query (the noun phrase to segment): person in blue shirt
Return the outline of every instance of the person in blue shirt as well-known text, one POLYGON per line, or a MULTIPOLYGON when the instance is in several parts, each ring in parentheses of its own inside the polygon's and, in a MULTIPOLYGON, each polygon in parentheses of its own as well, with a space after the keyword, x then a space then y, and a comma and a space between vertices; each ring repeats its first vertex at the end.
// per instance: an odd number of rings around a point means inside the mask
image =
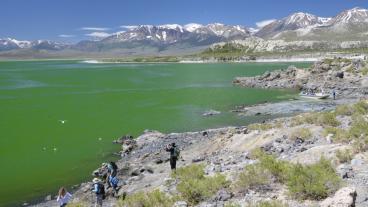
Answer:
POLYGON ((98 178, 94 178, 93 181, 93 186, 92 193, 93 191, 96 195, 96 200, 95 207, 102 207, 103 199, 105 199, 105 190, 104 185, 100 179, 98 178))
POLYGON ((118 185, 119 181, 117 177, 117 172, 118 168, 115 162, 109 162, 107 166, 108 173, 107 180, 108 186, 113 188, 113 192, 115 196, 116 195, 118 190, 118 185))

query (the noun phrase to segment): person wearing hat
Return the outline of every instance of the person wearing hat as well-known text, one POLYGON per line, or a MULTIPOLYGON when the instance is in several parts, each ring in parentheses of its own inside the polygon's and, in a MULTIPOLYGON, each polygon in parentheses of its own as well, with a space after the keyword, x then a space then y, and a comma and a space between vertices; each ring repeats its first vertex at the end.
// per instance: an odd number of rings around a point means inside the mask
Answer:
POLYGON ((172 144, 167 145, 165 150, 168 152, 170 152, 170 162, 171 170, 174 171, 176 170, 176 163, 180 155, 180 151, 178 147, 177 147, 175 143, 170 143, 172 144))
POLYGON ((104 185, 100 179, 98 178, 94 178, 93 181, 93 190, 92 190, 96 195, 96 200, 95 207, 102 207, 103 198, 104 200, 105 198, 105 190, 104 185))

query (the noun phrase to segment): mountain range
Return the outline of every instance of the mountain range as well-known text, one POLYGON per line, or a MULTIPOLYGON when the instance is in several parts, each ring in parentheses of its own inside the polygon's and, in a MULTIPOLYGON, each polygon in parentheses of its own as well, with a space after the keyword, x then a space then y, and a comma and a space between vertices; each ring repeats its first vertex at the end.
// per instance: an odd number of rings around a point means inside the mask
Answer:
POLYGON ((51 41, 44 40, 30 41, 20 41, 10 38, 0 39, 0 55, 4 53, 10 53, 15 54, 19 51, 49 51, 53 52, 62 51, 72 51, 80 54, 87 53, 99 53, 104 52, 118 54, 152 54, 171 51, 197 51, 206 48, 215 43, 261 38, 262 41, 281 40, 288 42, 299 41, 320 41, 337 42, 368 41, 368 10, 361 8, 354 8, 342 12, 333 17, 319 17, 312 14, 300 12, 294 13, 281 19, 273 21, 266 25, 256 30, 239 25, 229 25, 218 23, 209 24, 205 25, 192 23, 185 25, 172 24, 160 25, 147 25, 131 26, 125 31, 118 32, 106 38, 96 41, 85 40, 74 44, 67 44, 51 41))

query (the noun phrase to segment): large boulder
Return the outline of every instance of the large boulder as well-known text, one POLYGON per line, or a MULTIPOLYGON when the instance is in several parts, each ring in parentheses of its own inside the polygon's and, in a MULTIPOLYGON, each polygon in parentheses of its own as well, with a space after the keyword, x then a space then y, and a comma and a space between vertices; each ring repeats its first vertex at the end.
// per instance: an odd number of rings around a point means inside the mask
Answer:
POLYGON ((328 198, 321 202, 320 207, 355 207, 355 203, 357 195, 356 189, 352 187, 344 187, 337 191, 333 197, 328 198))

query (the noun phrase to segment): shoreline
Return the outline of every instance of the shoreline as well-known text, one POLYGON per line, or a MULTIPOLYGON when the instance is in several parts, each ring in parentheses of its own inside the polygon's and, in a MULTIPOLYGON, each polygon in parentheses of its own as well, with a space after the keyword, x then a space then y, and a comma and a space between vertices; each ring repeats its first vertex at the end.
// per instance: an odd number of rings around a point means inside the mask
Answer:
MULTIPOLYGON (((270 109, 275 109, 275 107, 285 111, 274 110, 275 114, 272 115, 283 115, 271 118, 261 121, 256 121, 251 123, 247 125, 237 126, 227 126, 216 128, 211 128, 198 131, 174 132, 170 132, 166 135, 172 135, 176 137, 185 137, 189 134, 201 134, 205 131, 210 133, 211 132, 215 132, 224 133, 230 130, 247 128, 251 125, 272 122, 276 120, 285 119, 289 119, 297 116, 301 114, 312 112, 320 112, 333 110, 335 108, 339 105, 348 104, 354 103, 357 99, 349 99, 329 100, 327 101, 298 99, 279 102, 273 103, 262 103, 253 105, 245 106, 241 106, 245 108, 238 110, 240 109, 235 109, 231 112, 236 113, 240 116, 244 116, 248 111, 252 111, 253 115, 257 113, 261 114, 265 114, 269 115, 270 109), (287 107, 291 104, 296 104, 297 101, 300 107, 300 110, 293 110, 287 107), (308 109, 305 109, 305 105, 299 103, 304 103, 310 106, 308 109), (332 101, 335 105, 330 105, 332 101), (305 110, 301 110, 302 107, 305 110)), ((54 198, 48 201, 42 201, 42 198, 46 198, 52 194, 36 199, 35 198, 35 202, 30 202, 30 205, 24 205, 22 206, 39 207, 47 207, 54 206, 56 207, 54 198)), ((79 184, 73 185, 73 189, 69 191, 77 194, 78 200, 80 196, 80 191, 86 192, 88 191, 84 190, 90 181, 90 179, 86 179, 88 180, 79 184)), ((161 132, 154 130, 147 130, 137 137, 137 139, 143 137, 147 139, 146 137, 152 135, 160 137, 163 136, 161 132)), ((128 162, 125 157, 121 157, 115 162, 119 163, 128 162)), ((114 154, 118 153, 122 153, 122 151, 112 153, 114 154)), ((147 156, 145 155, 138 155, 138 157, 143 156, 147 156)), ((199 140, 195 141, 199 143, 199 140)), ((101 164, 103 167, 104 163, 101 164)))
POLYGON ((126 61, 110 61, 90 60, 85 60, 81 61, 82 63, 91 64, 143 64, 218 64, 222 64, 243 63, 272 63, 276 62, 280 63, 301 62, 313 62, 319 60, 316 58, 300 58, 280 59, 274 58, 276 59, 262 59, 251 61, 228 61, 224 62, 218 61, 199 61, 191 60, 189 61, 183 60, 176 62, 146 62, 126 61))
MULTIPOLYGON (((241 152, 245 149, 253 149, 254 145, 268 147, 267 143, 263 140, 258 140, 255 142, 248 141, 250 134, 255 138, 260 134, 268 137, 274 145, 278 146, 280 142, 274 139, 278 136, 273 134, 276 133, 281 137, 281 133, 273 130, 269 133, 263 134, 262 129, 249 132, 250 125, 238 127, 226 127, 215 129, 210 129, 197 132, 171 133, 165 134, 155 131, 148 131, 144 133, 135 140, 136 145, 141 147, 134 148, 134 153, 121 151, 124 156, 117 162, 123 167, 128 163, 130 169, 127 175, 127 183, 123 186, 130 194, 146 188, 153 189, 162 185, 162 178, 169 176, 169 171, 163 171, 163 174, 156 174, 161 165, 168 161, 166 153, 160 151, 160 147, 173 141, 179 142, 179 146, 183 146, 189 152, 183 152, 187 156, 184 164, 197 163, 201 163, 206 160, 208 162, 215 157, 218 160, 216 153, 207 159, 202 157, 208 152, 202 150, 203 146, 213 147, 214 143, 223 142, 224 145, 220 144, 213 153, 217 152, 216 150, 221 150, 225 157, 232 156, 244 156, 241 154, 237 154, 222 148, 230 137, 232 137, 229 147, 235 149, 239 148, 238 138, 242 135, 243 142, 247 143, 248 148, 241 148, 241 152), (138 173, 139 179, 129 173, 138 170, 144 172, 151 167, 153 173, 138 173), (202 131, 208 131, 209 137, 203 135, 202 131), (199 149, 194 143, 201 143, 199 149), (160 160, 159 164, 155 162, 158 158, 160 160), (146 187, 147 182, 151 184, 146 187), (142 168, 145 164, 149 164, 142 168), (151 165, 155 163, 158 165, 151 165)), ((344 88, 339 88, 338 94, 347 98, 340 98, 336 101, 330 100, 325 104, 334 103, 333 105, 315 107, 311 106, 309 111, 300 111, 300 109, 289 109, 288 104, 295 105, 295 101, 287 101, 276 107, 277 109, 286 110, 290 110, 295 113, 291 116, 286 116, 272 120, 265 121, 266 126, 281 122, 287 125, 286 131, 289 131, 287 122, 299 116, 297 114, 319 111, 327 111, 334 110, 338 105, 345 104, 350 104, 361 98, 366 97, 364 91, 353 91, 345 90, 346 84, 344 88)), ((329 149, 333 146, 333 150, 340 149, 339 145, 332 145, 324 140, 322 142, 318 141, 302 144, 302 148, 297 151, 286 151, 270 148, 270 150, 274 150, 281 155, 284 153, 291 153, 283 156, 289 156, 291 160, 296 159, 303 160, 305 155, 304 151, 314 154, 314 143, 322 144, 325 150, 329 149), (311 148, 311 152, 307 151, 311 148)), ((275 86, 281 86, 284 88, 295 87, 293 80, 288 86, 282 82, 285 75, 280 75, 276 72, 270 75, 265 75, 243 80, 247 81, 259 78, 263 82, 257 82, 258 86, 262 86, 269 87, 274 81, 279 84, 275 86)), ((275 113, 275 102, 267 104, 259 104, 252 106, 245 106, 233 112, 240 114, 249 112, 256 113, 275 113)), ((91 203, 94 197, 85 193, 89 183, 84 183, 79 187, 75 193, 77 201, 86 200, 91 203)), ((331 81, 330 89, 351 79, 347 79, 340 80, 336 79, 337 82, 331 81)), ((33 206, 52 206, 48 203, 40 203, 33 206)), ((111 198, 105 202, 116 203, 116 198, 111 198)), ((291 77, 287 75, 286 80, 293 79, 304 76, 296 76, 291 77)), ((299 104, 297 105, 305 110, 305 105, 299 104)), ((320 86, 323 82, 317 80, 317 85, 320 86)), ((320 71, 319 65, 315 65, 315 69, 320 71)), ((321 131, 320 126, 315 126, 315 129, 321 131)), ((124 140, 122 140, 122 145, 124 150, 124 140)), ((296 74, 286 71, 287 74, 296 74)), ((249 162, 247 157, 244 162, 249 162)), ((229 168, 234 170, 230 164, 229 168)), ((308 124, 303 127, 310 127, 308 124)), ((289 141, 281 141, 286 142, 290 145, 289 141)), ((325 153, 323 149, 320 153, 325 153)), ((326 75, 322 72, 321 76, 326 75)), ((244 85, 248 86, 246 81, 244 85)), ((325 68, 321 70, 325 72, 325 68)), ((289 69, 292 71, 296 69, 289 69)))

